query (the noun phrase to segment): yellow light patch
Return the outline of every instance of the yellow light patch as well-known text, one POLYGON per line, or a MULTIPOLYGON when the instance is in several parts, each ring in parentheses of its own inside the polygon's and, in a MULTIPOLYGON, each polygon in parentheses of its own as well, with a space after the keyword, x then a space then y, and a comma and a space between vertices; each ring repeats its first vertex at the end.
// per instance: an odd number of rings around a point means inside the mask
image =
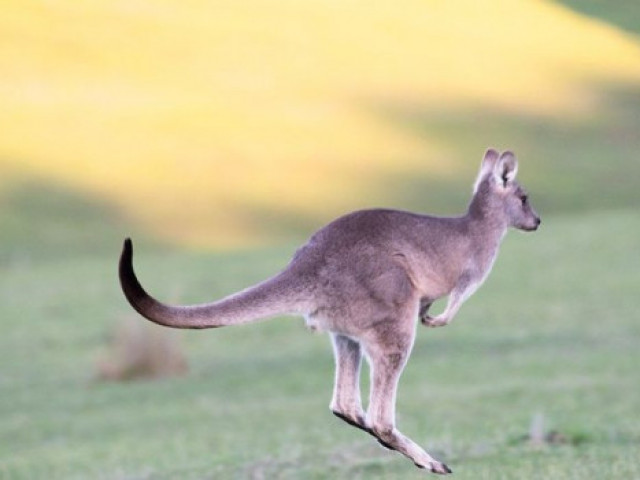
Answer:
POLYGON ((226 246, 264 241, 254 221, 242 215, 248 211, 282 209, 302 215, 349 210, 360 196, 371 195, 371 180, 387 173, 424 172, 441 176, 452 175, 451 153, 435 139, 422 138, 391 123, 378 112, 376 106, 399 101, 436 109, 479 106, 538 115, 573 117, 589 113, 598 107, 598 83, 640 83, 640 48, 635 38, 548 1, 514 0, 493 2, 418 0, 399 2, 274 0, 161 2, 151 1, 67 1, 25 2, 13 0, 4 3, 0 24, 0 188, 10 188, 13 175, 38 175, 107 200, 160 237, 197 246, 226 246))

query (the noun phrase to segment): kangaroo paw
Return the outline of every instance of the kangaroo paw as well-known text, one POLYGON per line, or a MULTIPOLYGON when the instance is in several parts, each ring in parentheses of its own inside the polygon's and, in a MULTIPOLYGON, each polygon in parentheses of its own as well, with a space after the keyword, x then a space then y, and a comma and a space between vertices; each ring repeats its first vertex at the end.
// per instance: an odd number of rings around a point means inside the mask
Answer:
POLYGON ((433 317, 429 316, 421 317, 421 322, 424 326, 431 327, 436 327, 445 326, 451 321, 448 318, 439 316, 433 317))

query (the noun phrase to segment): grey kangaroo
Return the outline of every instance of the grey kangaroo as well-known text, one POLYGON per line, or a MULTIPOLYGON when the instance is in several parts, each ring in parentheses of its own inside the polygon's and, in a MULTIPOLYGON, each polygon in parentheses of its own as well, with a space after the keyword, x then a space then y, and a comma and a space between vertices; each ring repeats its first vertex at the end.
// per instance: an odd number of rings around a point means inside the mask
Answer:
POLYGON ((185 306, 172 306, 161 303, 147 294, 135 276, 132 264, 132 245, 130 239, 125 240, 119 268, 121 286, 128 301, 141 315, 158 324, 175 328, 200 329, 242 324, 283 314, 303 315, 310 329, 330 332, 336 367, 331 411, 342 420, 373 435, 382 446, 400 453, 412 460, 417 467, 439 474, 451 473, 449 467, 434 458, 396 428, 395 407, 398 382, 413 347, 418 317, 426 327, 439 327, 449 324, 463 303, 484 281, 492 267, 501 241, 509 227, 527 231, 537 230, 541 220, 530 204, 526 193, 515 180, 518 165, 514 153, 489 149, 484 156, 467 212, 460 217, 444 218, 386 209, 356 211, 339 218, 318 231, 295 254, 287 267, 270 279, 215 302, 185 306), (362 407, 359 386, 361 362, 363 354, 370 365, 370 396, 366 414, 362 407), (443 312, 435 317, 428 313, 433 301, 448 295, 448 300, 443 312))

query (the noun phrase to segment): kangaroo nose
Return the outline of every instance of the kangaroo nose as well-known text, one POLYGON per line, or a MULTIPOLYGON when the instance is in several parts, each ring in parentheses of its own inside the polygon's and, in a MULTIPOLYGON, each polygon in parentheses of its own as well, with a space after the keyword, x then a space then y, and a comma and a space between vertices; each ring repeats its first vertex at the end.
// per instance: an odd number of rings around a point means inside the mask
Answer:
POLYGON ((541 218, 540 217, 536 217, 536 221, 535 219, 536 224, 536 228, 540 226, 541 222, 541 218))

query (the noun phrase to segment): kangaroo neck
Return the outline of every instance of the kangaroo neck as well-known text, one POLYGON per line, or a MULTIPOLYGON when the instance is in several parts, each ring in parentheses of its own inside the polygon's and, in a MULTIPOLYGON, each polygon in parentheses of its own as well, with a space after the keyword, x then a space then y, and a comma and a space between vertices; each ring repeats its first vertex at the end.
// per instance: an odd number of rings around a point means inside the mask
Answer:
POLYGON ((507 231, 508 227, 507 223, 502 216, 479 198, 477 194, 472 200, 467 213, 464 217, 471 240, 471 249, 479 256, 487 259, 494 258, 503 239, 507 231))

